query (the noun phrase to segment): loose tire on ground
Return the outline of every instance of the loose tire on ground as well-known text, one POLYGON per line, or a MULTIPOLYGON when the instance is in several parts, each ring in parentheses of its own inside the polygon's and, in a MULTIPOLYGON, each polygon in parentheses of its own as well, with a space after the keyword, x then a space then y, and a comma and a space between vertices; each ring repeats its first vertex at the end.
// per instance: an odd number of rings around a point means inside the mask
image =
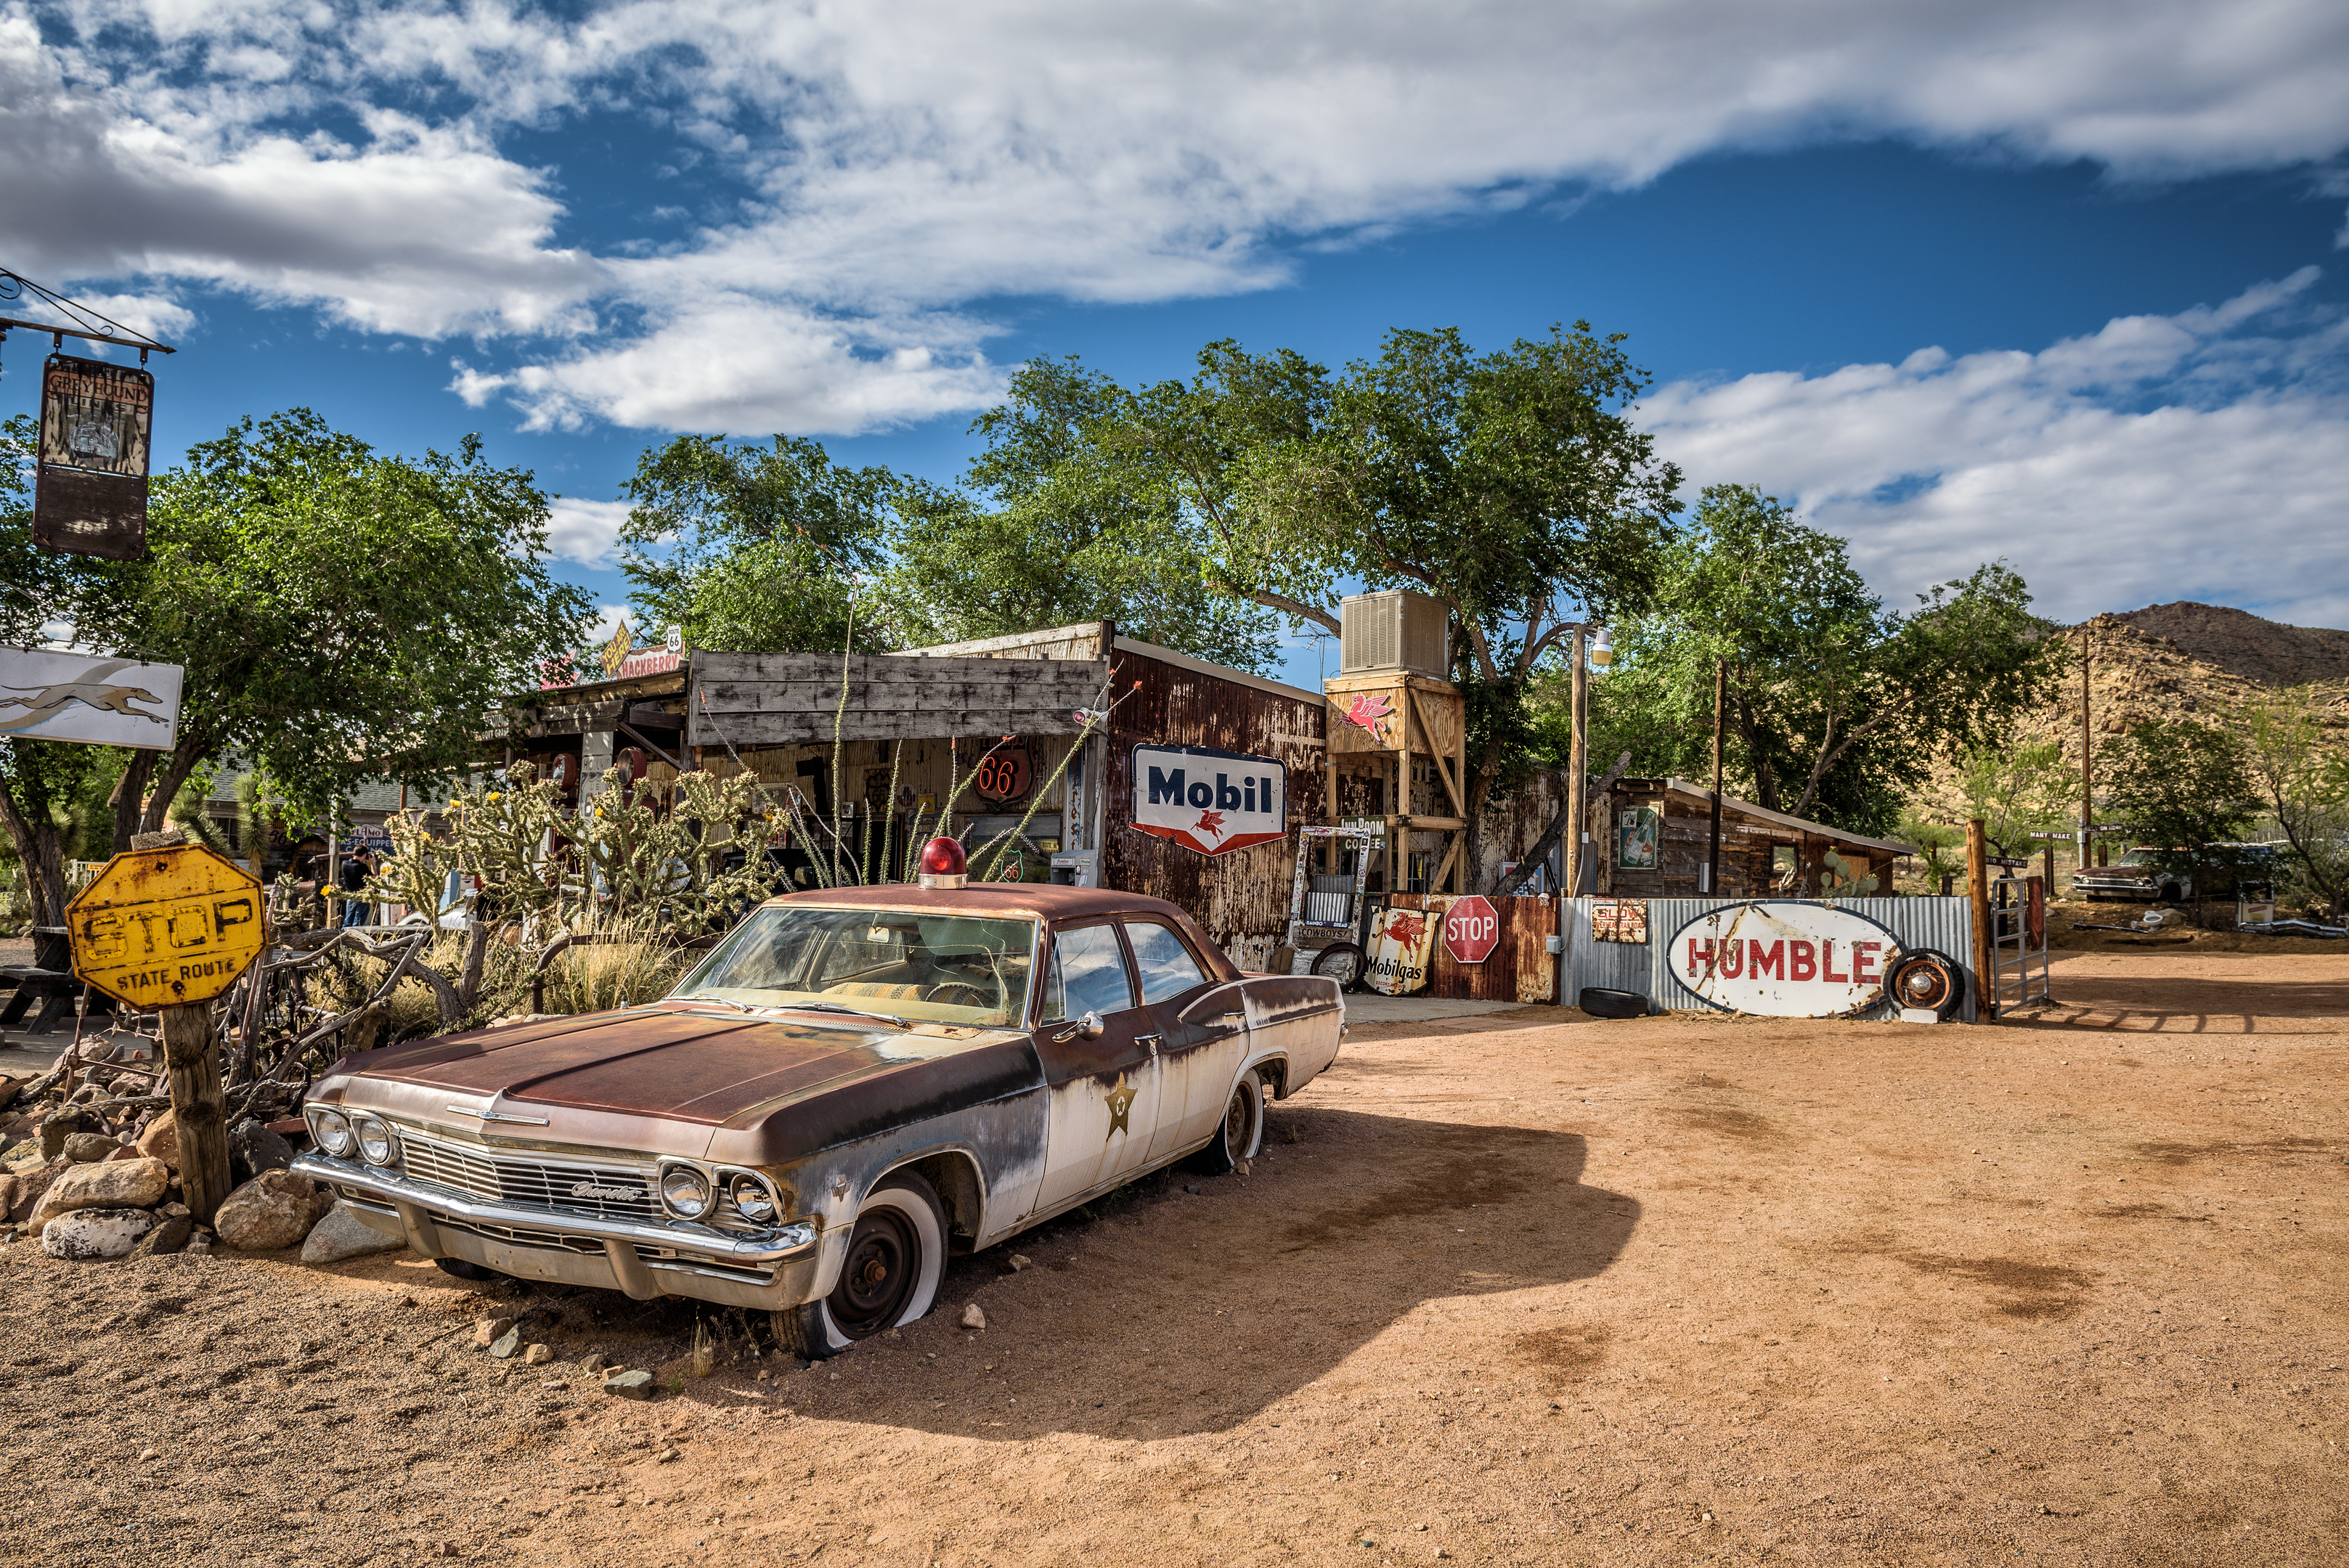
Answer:
POLYGON ((1310 974, 1337 979, 1342 991, 1359 991, 1365 982, 1368 965, 1364 951, 1355 944, 1334 944, 1319 951, 1311 963, 1310 974))
POLYGON ((1238 1079, 1215 1138, 1187 1161, 1193 1169, 1215 1177, 1231 1172, 1242 1161, 1252 1160, 1260 1150, 1264 1126, 1264 1090, 1258 1073, 1252 1069, 1238 1079))
POLYGON ((1580 1009, 1594 1016, 1610 1018, 1628 1018, 1646 1016, 1651 1009, 1650 999, 1640 993, 1607 987, 1585 987, 1579 993, 1578 999, 1580 1009))
POLYGON ((1964 969, 1938 950, 1923 948, 1908 951, 1894 964, 1885 988, 1899 1007, 1932 1011, 1944 1021, 1957 1015, 1964 999, 1966 981, 1964 969))
POLYGON ((807 1360, 823 1359, 842 1353, 859 1340, 919 1319, 934 1306, 947 1253, 944 1212, 932 1187, 916 1173, 901 1172, 886 1179, 867 1194, 852 1229, 838 1284, 825 1298, 771 1314, 773 1329, 783 1347, 807 1360))

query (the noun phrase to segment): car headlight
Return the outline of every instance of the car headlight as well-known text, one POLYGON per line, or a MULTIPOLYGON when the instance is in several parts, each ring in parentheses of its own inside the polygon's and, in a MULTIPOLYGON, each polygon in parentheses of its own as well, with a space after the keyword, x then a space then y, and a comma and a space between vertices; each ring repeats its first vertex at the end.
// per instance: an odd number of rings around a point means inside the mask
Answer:
POLYGON ((748 1172, 738 1172, 728 1182, 728 1196, 734 1210, 745 1219, 760 1224, 769 1223, 778 1216, 778 1206, 773 1194, 759 1178, 748 1172))
POLYGON ((323 1108, 311 1108, 305 1112, 313 1140, 325 1153, 336 1158, 348 1158, 357 1146, 357 1140, 348 1119, 338 1111, 323 1108))
POLYGON ((709 1211, 712 1196, 710 1181, 698 1169, 687 1165, 670 1165, 662 1171, 659 1182, 660 1198, 666 1210, 674 1216, 689 1220, 700 1219, 709 1211))
POLYGON ((358 1116, 352 1119, 351 1125, 362 1161, 367 1164, 380 1167, 391 1165, 397 1157, 397 1143, 388 1127, 374 1117, 358 1116))

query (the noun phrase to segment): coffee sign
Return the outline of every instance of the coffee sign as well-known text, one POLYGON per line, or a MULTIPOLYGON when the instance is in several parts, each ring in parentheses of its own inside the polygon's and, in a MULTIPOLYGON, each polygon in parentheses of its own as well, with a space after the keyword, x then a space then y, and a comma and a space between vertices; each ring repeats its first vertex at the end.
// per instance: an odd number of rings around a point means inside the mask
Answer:
POLYGON ((1137 745, 1132 758, 1133 823, 1139 831, 1170 840, 1210 857, 1286 837, 1286 767, 1275 758, 1197 748, 1137 745))
POLYGON ((1672 937, 1667 962, 1683 986, 1717 1009, 1754 1015, 1822 1017, 1855 1013, 1881 1001, 1887 973, 1900 954, 1899 942, 1889 929, 1859 914, 1833 905, 1787 901, 1751 903, 1718 907, 1685 923, 1672 937))

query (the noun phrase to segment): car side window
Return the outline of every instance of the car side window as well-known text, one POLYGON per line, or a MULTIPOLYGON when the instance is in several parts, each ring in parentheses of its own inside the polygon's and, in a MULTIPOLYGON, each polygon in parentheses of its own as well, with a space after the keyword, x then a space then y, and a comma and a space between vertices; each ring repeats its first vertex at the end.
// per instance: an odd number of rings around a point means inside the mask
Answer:
POLYGON ((1114 924, 1103 923, 1056 931, 1054 935, 1052 965, 1047 982, 1044 1018, 1047 1022, 1083 1016, 1089 1011, 1105 1015, 1136 1006, 1123 953, 1114 924))
POLYGON ((1155 922, 1128 920, 1126 931, 1139 973, 1143 1003, 1155 1004, 1202 985, 1209 978, 1178 935, 1172 929, 1155 922))

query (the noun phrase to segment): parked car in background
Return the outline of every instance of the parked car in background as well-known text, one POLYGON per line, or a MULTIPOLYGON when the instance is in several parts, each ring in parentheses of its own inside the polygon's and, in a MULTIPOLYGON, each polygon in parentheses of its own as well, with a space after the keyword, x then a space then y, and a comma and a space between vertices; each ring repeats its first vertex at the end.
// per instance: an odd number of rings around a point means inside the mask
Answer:
POLYGON ((2199 896, 2231 898, 2242 882, 2271 882, 2280 872, 2277 846, 2265 843, 2214 843, 2195 851, 2134 846, 2109 866, 2085 868, 2073 874, 2072 890, 2086 899, 2180 903, 2199 896))
POLYGON ((893 885, 794 894, 759 907, 666 999, 646 1006, 459 1034, 353 1056, 316 1083, 304 1109, 316 1150, 295 1161, 371 1224, 465 1278, 496 1274, 771 1310, 778 1336, 802 1356, 825 1357, 930 1310, 948 1253, 979 1250, 1180 1159, 1219 1174, 1257 1154, 1268 1100, 1295 1095, 1335 1057, 1344 1018, 1338 982, 1323 976, 1242 975, 1186 914, 1164 901, 1114 891, 1036 884, 951 885, 931 890, 893 885))

